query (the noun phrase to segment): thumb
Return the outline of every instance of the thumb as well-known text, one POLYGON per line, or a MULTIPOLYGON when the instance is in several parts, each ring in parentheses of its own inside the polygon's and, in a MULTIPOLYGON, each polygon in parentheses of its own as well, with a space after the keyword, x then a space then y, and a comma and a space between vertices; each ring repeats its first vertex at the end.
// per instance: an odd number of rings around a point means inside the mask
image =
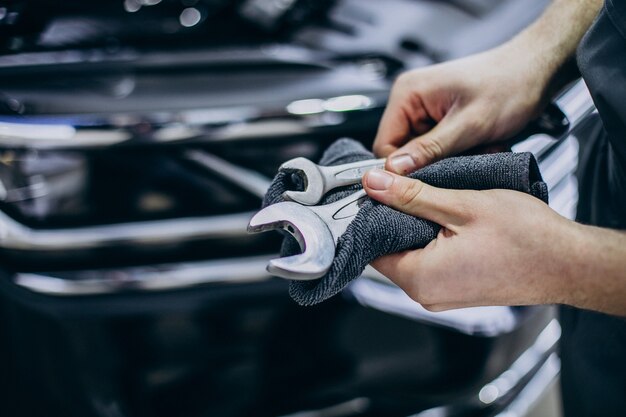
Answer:
POLYGON ((367 171, 363 178, 363 186, 370 197, 401 212, 432 221, 446 228, 450 229, 464 224, 470 220, 470 210, 468 210, 467 197, 468 191, 443 189, 431 186, 420 181, 390 173, 379 169, 367 171))
POLYGON ((405 175, 441 159, 451 154, 458 146, 458 144, 469 131, 461 127, 459 120, 460 118, 455 115, 450 114, 445 117, 436 125, 426 133, 409 141, 403 146, 397 149, 388 156, 386 165, 386 169, 397 174, 405 175))

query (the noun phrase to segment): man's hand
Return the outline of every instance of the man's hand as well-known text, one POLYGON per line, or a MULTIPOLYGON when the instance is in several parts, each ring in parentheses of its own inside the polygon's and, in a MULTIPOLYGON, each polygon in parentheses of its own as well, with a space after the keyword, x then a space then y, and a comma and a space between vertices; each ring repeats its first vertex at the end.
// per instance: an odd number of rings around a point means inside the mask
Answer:
POLYGON ((561 303, 599 310, 610 313, 626 315, 626 234, 579 225, 562 217, 536 198, 520 192, 508 190, 492 190, 484 191, 439 189, 418 181, 379 170, 372 170, 365 175, 363 184, 370 197, 400 211, 438 223, 442 228, 437 238, 424 248, 385 256, 372 262, 372 266, 399 286, 412 298, 428 309, 435 311, 482 305, 519 305, 561 303))
POLYGON ((401 174, 406 174, 444 157, 461 152, 475 146, 509 138, 522 129, 533 117, 538 115, 553 93, 568 81, 562 70, 574 52, 579 42, 601 7, 602 0, 554 0, 541 17, 532 25, 512 40, 499 47, 483 53, 455 61, 407 72, 399 77, 392 90, 387 108, 382 118, 374 144, 374 152, 380 157, 389 157, 385 169, 401 174))
POLYGON ((401 174, 406 174, 442 158, 465 150, 480 144, 492 142, 510 137, 519 131, 534 117, 538 115, 544 105, 543 97, 545 86, 528 66, 530 61, 506 47, 463 59, 407 72, 399 77, 393 87, 387 107, 380 124, 373 148, 377 156, 388 156, 387 170, 401 174))
POLYGON ((514 305, 556 302, 555 276, 568 275, 560 261, 566 250, 565 228, 566 221, 538 199, 520 192, 505 190, 476 191, 439 189, 418 181, 380 171, 372 171, 365 177, 364 184, 369 196, 400 211, 438 223, 442 228, 437 238, 424 248, 385 256, 373 262, 372 266, 402 288, 409 296, 429 309, 436 311, 462 307, 484 305, 514 305))

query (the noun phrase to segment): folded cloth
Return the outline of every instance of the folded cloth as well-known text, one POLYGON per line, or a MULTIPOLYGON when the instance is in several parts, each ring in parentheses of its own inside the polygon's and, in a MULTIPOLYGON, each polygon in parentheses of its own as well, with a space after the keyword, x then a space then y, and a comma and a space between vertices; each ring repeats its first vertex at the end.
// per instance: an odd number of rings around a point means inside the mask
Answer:
MULTIPOLYGON (((355 218, 338 241, 335 258, 329 272, 320 279, 309 281, 291 281, 288 294, 300 305, 308 306, 317 304, 337 294, 351 281, 358 277, 370 262, 383 255, 423 247, 436 238, 440 228, 438 224, 400 212, 368 198, 364 203, 355 218)), ((536 160, 531 153, 508 153, 502 153, 448 158, 432 164, 408 176, 440 188, 481 190, 492 189, 511 189, 531 194, 547 203, 548 197, 547 186, 542 180, 536 160)), ((360 143, 350 139, 339 139, 327 149, 320 161, 320 165, 338 165, 373 158, 373 154, 365 149, 360 143)), ((297 175, 280 171, 269 188, 263 203, 264 207, 284 200, 282 195, 285 190, 302 190, 303 186, 297 175)), ((338 188, 328 193, 320 204, 327 204, 341 199, 362 188, 360 184, 338 188)), ((301 252, 297 242, 290 235, 286 235, 280 255, 289 256, 301 252)))

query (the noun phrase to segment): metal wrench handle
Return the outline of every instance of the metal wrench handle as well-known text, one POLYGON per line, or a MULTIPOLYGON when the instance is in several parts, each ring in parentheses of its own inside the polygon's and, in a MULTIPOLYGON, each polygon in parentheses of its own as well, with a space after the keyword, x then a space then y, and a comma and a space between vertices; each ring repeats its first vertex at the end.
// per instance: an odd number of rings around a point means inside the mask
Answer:
POLYGON ((333 166, 320 166, 324 180, 324 187, 325 193, 335 188, 343 186, 350 185, 360 182, 365 172, 375 168, 384 169, 386 159, 382 158, 383 159, 373 159, 333 166))
POLYGON ((385 159, 372 159, 334 166, 320 166, 305 158, 300 157, 288 161, 281 165, 280 170, 288 172, 298 173, 304 181, 305 190, 301 191, 289 190, 284 193, 285 199, 309 206, 317 205, 328 192, 338 187, 350 185, 360 182, 364 173, 374 168, 384 168, 385 159))
POLYGON ((327 226, 333 236, 335 245, 338 240, 345 232, 352 221, 359 211, 362 204, 367 197, 365 190, 361 189, 346 197, 330 204, 318 206, 310 206, 309 209, 318 215, 327 226))

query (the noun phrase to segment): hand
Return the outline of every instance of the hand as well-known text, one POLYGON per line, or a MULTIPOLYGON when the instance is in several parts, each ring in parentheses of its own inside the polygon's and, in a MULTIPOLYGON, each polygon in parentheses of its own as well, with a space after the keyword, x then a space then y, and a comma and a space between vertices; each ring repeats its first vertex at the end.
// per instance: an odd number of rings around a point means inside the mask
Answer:
POLYGON ((575 253, 570 244, 576 241, 575 223, 563 218, 538 199, 520 192, 508 190, 475 191, 471 190, 452 190, 436 188, 418 181, 379 170, 367 172, 362 183, 370 197, 400 211, 438 223, 442 228, 437 238, 424 248, 384 256, 372 262, 372 266, 399 286, 413 299, 432 311, 483 305, 521 305, 565 302, 565 295, 571 292, 568 285, 574 263, 566 261, 575 253))
POLYGON ((444 157, 461 152, 475 146, 509 138, 519 131, 533 118, 537 116, 546 103, 545 97, 550 75, 542 67, 533 63, 519 46, 514 47, 506 45, 499 48, 463 59, 407 72, 401 75, 394 84, 386 110, 383 115, 373 147, 375 153, 381 157, 389 157, 385 169, 400 174, 406 174, 444 157))

